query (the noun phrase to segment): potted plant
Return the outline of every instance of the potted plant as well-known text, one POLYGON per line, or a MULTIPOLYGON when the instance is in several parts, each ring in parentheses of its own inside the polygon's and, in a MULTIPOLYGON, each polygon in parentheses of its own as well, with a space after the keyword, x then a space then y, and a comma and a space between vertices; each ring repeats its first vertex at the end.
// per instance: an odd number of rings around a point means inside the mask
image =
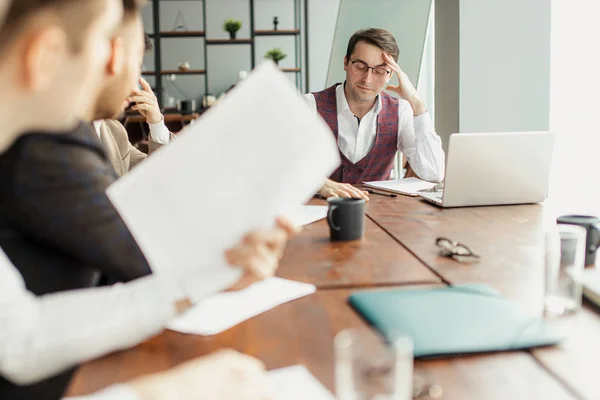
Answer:
POLYGON ((228 32, 229 32, 230 36, 230 39, 235 39, 237 31, 240 30, 241 26, 242 26, 242 22, 238 20, 229 19, 224 22, 223 29, 228 32))
POLYGON ((287 54, 280 48, 276 48, 269 50, 265 55, 265 59, 270 59, 274 61, 279 66, 279 62, 287 57, 287 54))

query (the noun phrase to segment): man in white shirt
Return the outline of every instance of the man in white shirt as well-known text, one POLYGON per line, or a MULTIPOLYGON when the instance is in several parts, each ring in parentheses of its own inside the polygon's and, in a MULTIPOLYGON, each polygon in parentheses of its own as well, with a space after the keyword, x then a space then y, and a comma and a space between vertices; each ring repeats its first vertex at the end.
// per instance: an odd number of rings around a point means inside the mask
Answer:
MULTIPOLYGON (((18 394, 22 399, 34 393, 37 399, 53 397, 43 385, 38 385, 40 392, 45 388, 44 397, 30 389, 34 383, 59 374, 77 364, 111 352, 131 347, 161 332, 171 319, 214 292, 201 275, 188 275, 179 279, 151 276, 127 284, 59 293, 38 297, 27 291, 21 277, 0 249, 0 362, 0 375, 24 388, 7 388, 5 382, 0 382, 0 397, 18 394)), ((213 396, 224 393, 229 395, 214 399, 263 399, 264 368, 259 362, 233 352, 220 352, 214 355, 194 361, 167 373, 135 380, 129 385, 118 385, 90 398, 122 399, 189 398, 195 400, 200 393, 213 396), (251 381, 240 380, 240 375, 250 375, 251 381), (200 374, 191 380, 191 372, 200 374)))
MULTIPOLYGON (((22 278, 4 254, 0 251, 0 397, 11 399, 58 399, 66 383, 59 373, 81 361, 133 345, 161 330, 168 319, 212 292, 200 277, 180 277, 170 280, 148 277, 129 284, 46 296, 38 298, 26 290, 22 278), (37 385, 23 386, 46 378, 53 378, 37 385)), ((90 94, 94 94, 108 57, 110 40, 121 21, 123 4, 135 0, 15 0, 8 9, 7 23, 0 25, 0 117, 4 128, 0 134, 0 152, 4 151, 24 131, 31 129, 69 129, 75 125, 81 112, 89 106, 90 94)), ((217 394, 219 399, 266 399, 263 388, 264 374, 260 364, 245 357, 229 353, 219 353, 209 358, 197 361, 162 375, 134 381, 129 385, 113 388, 95 398, 112 399, 150 399, 162 394, 162 398, 186 399, 217 394)), ((276 229, 253 233, 252 238, 226 254, 235 265, 243 265, 249 258, 255 260, 245 266, 250 276, 265 277, 274 272, 288 235, 283 225, 276 229)), ((0 18, 8 1, 0 0, 0 18)))
POLYGON ((307 94, 305 97, 309 105, 325 119, 336 137, 342 160, 342 164, 325 183, 320 192, 322 196, 358 197, 368 199, 367 193, 352 186, 367 181, 386 180, 390 178, 396 152, 401 151, 414 171, 421 179, 433 182, 443 181, 445 157, 440 138, 435 132, 432 121, 418 93, 407 76, 398 65, 399 49, 393 34, 383 29, 369 28, 358 31, 350 38, 344 60, 345 82, 316 93, 307 94), (399 86, 387 86, 394 73, 398 76, 399 86), (397 94, 400 98, 395 98, 383 92, 384 88, 397 94))

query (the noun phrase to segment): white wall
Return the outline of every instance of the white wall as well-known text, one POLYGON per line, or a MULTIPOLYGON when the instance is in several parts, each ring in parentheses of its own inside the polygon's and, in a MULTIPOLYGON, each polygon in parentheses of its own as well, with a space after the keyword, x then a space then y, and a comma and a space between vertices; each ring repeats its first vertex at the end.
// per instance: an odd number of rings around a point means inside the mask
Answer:
POLYGON ((309 86, 308 91, 313 92, 323 90, 326 86, 327 72, 329 64, 338 14, 340 0, 308 0, 309 12, 309 30, 308 34, 309 46, 309 86))
POLYGON ((547 130, 549 126, 550 37, 550 0, 460 0, 460 60, 460 132, 480 132, 534 130, 547 130))
POLYGON ((442 139, 443 147, 447 151, 450 134, 459 132, 459 121, 460 117, 459 102, 459 76, 460 72, 459 59, 459 32, 460 0, 435 0, 435 8, 435 123, 436 131, 442 139))
POLYGON ((428 111, 435 123, 435 75, 436 71, 435 66, 435 53, 436 49, 435 38, 435 2, 432 2, 428 23, 422 58, 418 80, 416 83, 416 87, 428 111))
POLYGON ((553 168, 550 196, 557 214, 574 213, 590 214, 600 216, 600 127, 598 120, 600 105, 600 58, 598 49, 600 4, 597 0, 552 0, 551 109, 550 128, 558 135, 553 168))

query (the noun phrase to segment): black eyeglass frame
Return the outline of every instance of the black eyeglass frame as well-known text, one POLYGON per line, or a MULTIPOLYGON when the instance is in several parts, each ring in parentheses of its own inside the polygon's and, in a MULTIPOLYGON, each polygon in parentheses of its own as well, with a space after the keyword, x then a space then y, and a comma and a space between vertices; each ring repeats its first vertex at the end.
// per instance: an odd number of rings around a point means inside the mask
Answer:
POLYGON ((375 78, 375 69, 379 69, 385 71, 386 71, 386 75, 382 76, 383 79, 393 72, 390 70, 388 70, 382 66, 371 67, 363 61, 361 60, 350 60, 353 66, 355 63, 359 63, 363 65, 367 68, 365 72, 362 74, 364 75, 368 74, 369 69, 373 70, 373 75, 375 78))

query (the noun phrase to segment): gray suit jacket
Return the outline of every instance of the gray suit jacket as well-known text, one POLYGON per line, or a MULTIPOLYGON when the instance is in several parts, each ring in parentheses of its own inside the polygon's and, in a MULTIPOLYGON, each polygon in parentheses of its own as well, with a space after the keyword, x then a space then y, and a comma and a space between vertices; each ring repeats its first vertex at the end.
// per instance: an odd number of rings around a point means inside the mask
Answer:
MULTIPOLYGON (((126 130, 122 124, 115 120, 107 120, 102 121, 100 128, 100 138, 105 149, 106 154, 118 175, 122 176, 141 162, 147 158, 147 155, 139 150, 130 143, 126 130)), ((159 149, 162 145, 153 141, 149 136, 149 154, 159 149)), ((175 137, 171 132, 171 140, 175 137)))

